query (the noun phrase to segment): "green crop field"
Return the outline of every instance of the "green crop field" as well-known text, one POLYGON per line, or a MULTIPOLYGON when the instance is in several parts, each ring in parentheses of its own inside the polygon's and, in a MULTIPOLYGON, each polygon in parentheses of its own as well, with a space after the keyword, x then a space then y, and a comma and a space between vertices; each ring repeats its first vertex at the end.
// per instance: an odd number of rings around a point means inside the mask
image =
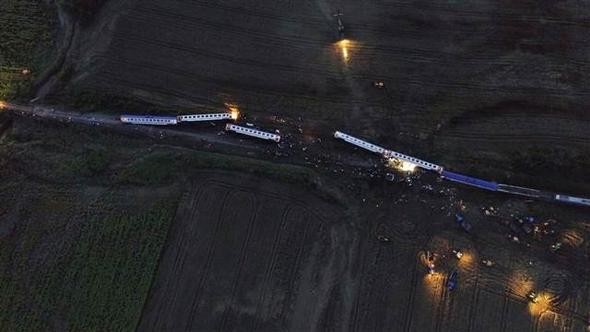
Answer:
POLYGON ((41 71, 51 54, 51 46, 55 29, 55 9, 45 5, 43 1, 25 0, 5 0, 0 2, 0 99, 9 99, 28 93, 32 81, 41 71))
MULTIPOLYGON (((110 216, 98 217, 86 216, 83 221, 72 221, 73 216, 62 215, 58 225, 37 220, 16 231, 14 239, 0 242, 0 265, 3 271, 0 277, 0 324, 2 331, 35 331, 45 330, 50 326, 58 330, 62 327, 79 331, 114 331, 133 330, 140 316, 170 223, 173 218, 174 209, 169 203, 155 206, 145 213, 129 215, 119 212, 110 216), (63 245, 62 250, 49 253, 42 251, 42 247, 56 245, 46 243, 52 238, 63 245), (65 229, 75 224, 79 229, 76 236, 69 238, 62 236, 65 229)), ((69 203, 54 201, 45 208, 67 212, 69 203)))

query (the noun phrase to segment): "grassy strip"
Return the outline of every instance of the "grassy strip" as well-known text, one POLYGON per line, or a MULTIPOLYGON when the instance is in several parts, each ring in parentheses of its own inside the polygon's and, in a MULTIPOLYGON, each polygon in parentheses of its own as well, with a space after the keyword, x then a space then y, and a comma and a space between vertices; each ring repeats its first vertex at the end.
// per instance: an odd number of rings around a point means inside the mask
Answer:
POLYGON ((172 181, 187 170, 202 169, 210 169, 240 171, 262 176, 266 176, 275 179, 290 183, 297 183, 307 185, 312 185, 318 175, 307 168, 297 166, 267 162, 255 159, 199 151, 189 152, 172 152, 162 151, 152 153, 136 163, 134 166, 126 168, 121 174, 119 180, 126 183, 145 185, 166 183, 172 181))
POLYGON ((24 230, 21 241, 2 241, 0 249, 0 265, 4 272, 0 276, 0 325, 5 331, 28 331, 45 330, 52 325, 58 330, 60 325, 68 330, 83 331, 130 331, 134 329, 149 291, 152 277, 173 216, 174 209, 172 204, 167 203, 157 206, 142 215, 131 216, 123 214, 104 218, 91 218, 82 224, 79 235, 68 249, 45 256, 41 265, 34 266, 35 257, 39 256, 38 247, 47 233, 54 233, 60 230, 49 229, 43 221, 24 230))
POLYGON ((261 160, 215 153, 198 151, 182 152, 156 151, 121 172, 118 181, 129 184, 146 185, 160 184, 173 182, 180 176, 189 175, 191 171, 202 169, 208 169, 234 171, 248 173, 262 177, 298 185, 304 188, 315 190, 318 195, 324 199, 334 203, 340 202, 339 194, 323 186, 319 175, 309 168, 287 164, 274 163, 261 160))
POLYGON ((13 99, 25 96, 30 92, 30 88, 36 74, 40 72, 51 52, 50 48, 52 41, 53 28, 55 24, 55 10, 47 6, 44 1, 26 0, 2 0, 0 4, 0 99, 13 99), (26 68, 30 73, 22 72, 26 68))

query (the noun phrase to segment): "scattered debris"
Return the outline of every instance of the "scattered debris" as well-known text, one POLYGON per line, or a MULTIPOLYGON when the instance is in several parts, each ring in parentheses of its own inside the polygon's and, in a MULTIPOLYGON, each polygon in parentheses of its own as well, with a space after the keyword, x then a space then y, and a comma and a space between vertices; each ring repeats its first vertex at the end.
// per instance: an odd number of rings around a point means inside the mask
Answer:
POLYGON ((482 259, 482 264, 488 267, 491 267, 495 265, 495 262, 491 261, 493 260, 487 259, 482 259))
POLYGON ((390 239, 387 237, 383 235, 379 234, 378 236, 377 234, 377 239, 381 242, 390 242, 390 239))
POLYGON ((484 215, 487 216, 497 216, 499 212, 500 211, 496 208, 492 206, 488 207, 483 207, 482 210, 484 215))
POLYGON ((512 242, 519 243, 520 243, 520 239, 515 235, 511 234, 508 234, 508 240, 509 238, 512 242))
POLYGON ((385 87, 384 82, 382 81, 374 81, 373 84, 373 86, 379 89, 381 89, 385 87))

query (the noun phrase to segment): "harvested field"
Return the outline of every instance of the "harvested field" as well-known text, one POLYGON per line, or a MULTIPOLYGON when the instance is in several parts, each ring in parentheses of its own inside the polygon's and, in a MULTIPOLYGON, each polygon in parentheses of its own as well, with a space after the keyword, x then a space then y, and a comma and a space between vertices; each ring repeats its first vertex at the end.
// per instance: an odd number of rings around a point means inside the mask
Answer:
POLYGON ((284 329, 307 330, 325 327, 343 327, 341 318, 347 314, 351 294, 354 253, 358 240, 350 227, 338 222, 343 215, 318 200, 305 199, 274 183, 263 181, 259 184, 250 180, 240 179, 229 175, 208 176, 193 184, 182 202, 166 248, 163 253, 157 276, 139 330, 273 330, 284 329), (331 310, 334 317, 326 316, 331 310))
POLYGON ((543 331, 547 330, 580 331, 584 328, 584 314, 589 304, 585 296, 588 283, 562 265, 534 257, 534 266, 529 264, 533 254, 509 245, 494 223, 470 213, 479 234, 489 234, 484 238, 469 236, 447 226, 448 218, 438 212, 445 199, 430 208, 416 199, 375 208, 368 202, 355 214, 344 213, 294 189, 260 179, 205 172, 198 174, 182 200, 160 261, 159 269, 139 325, 140 331, 173 330, 243 330, 266 331, 286 330, 417 331, 543 331), (428 276, 422 258, 426 251, 437 253, 437 273, 428 276), (542 293, 551 303, 532 304, 525 297, 533 289, 542 293), (460 286, 451 292, 445 285, 451 270, 459 271, 460 286), (479 263, 483 257, 492 257, 497 264, 491 268, 479 263), (451 248, 462 248, 464 256, 459 262, 451 253, 451 248), (388 236, 390 243, 376 240, 377 234, 388 236))
POLYGON ((137 138, 123 138, 96 130, 53 128, 44 123, 15 119, 0 142, 0 247, 0 264, 6 273, 0 274, 1 305, 0 325, 9 329, 66 329, 215 330, 383 330, 426 331, 484 330, 583 331, 589 307, 586 263, 590 249, 587 212, 582 209, 546 205, 439 183, 426 176, 413 178, 412 183, 356 180, 344 176, 320 177, 317 188, 308 185, 310 173, 285 165, 145 144, 137 138), (534 215, 540 220, 558 219, 551 234, 540 236, 527 234, 504 223, 513 215, 534 215), (474 227, 468 235, 453 222, 453 214, 460 208, 474 227), (425 252, 435 253, 436 273, 428 277, 424 263, 425 252), (452 292, 446 288, 448 273, 457 269, 460 283, 452 292), (539 305, 530 304, 525 297, 529 290, 538 290, 542 300, 539 305), (496 206, 498 216, 485 216, 480 207, 496 206), (450 251, 459 247, 465 255, 459 262, 450 251), (483 257, 496 261, 492 268, 480 264, 483 257), (564 244, 559 252, 548 250, 558 240, 564 244), (507 239, 506 232, 520 236, 519 243, 507 239), (338 192, 343 201, 325 194, 338 192), (246 173, 244 167, 257 169, 246 173), (319 196, 333 199, 329 203, 319 196))
MULTIPOLYGON (((587 194, 589 183, 590 118, 586 109, 590 96, 588 7, 568 2, 483 0, 467 1, 258 1, 108 0, 92 20, 70 26, 72 41, 38 95, 55 88, 57 103, 72 98, 85 107, 116 105, 110 111, 166 112, 171 113, 217 109, 233 102, 254 125, 280 130, 285 139, 279 145, 266 145, 223 133, 220 125, 184 125, 182 129, 210 131, 218 141, 258 145, 258 156, 278 163, 222 155, 199 152, 168 146, 161 132, 158 142, 106 134, 100 126, 67 128, 70 124, 53 125, 3 120, 0 150, 0 269, 0 327, 9 330, 108 330, 399 331, 583 331, 588 327, 589 294, 590 221, 586 210, 523 200, 454 186, 417 173, 385 182, 376 160, 329 139, 338 128, 391 148, 441 163, 450 168, 501 181, 587 194), (337 42, 334 12, 342 11, 348 40, 337 42), (468 234, 452 220, 458 211, 474 226, 468 234), (456 289, 448 289, 447 281, 454 270, 460 280, 456 289), (426 273, 427 256, 437 264, 434 273, 426 273), (520 218, 535 215, 537 230, 520 218), (535 304, 526 297, 533 291, 539 294, 535 304), (385 89, 374 88, 375 80, 384 80, 385 89)), ((31 20, 21 20, 25 53, 33 55, 31 39, 45 39, 31 20)), ((14 86, 1 86, 0 96, 14 94, 14 86)), ((12 0, 6 4, 29 4, 24 0, 12 0)))
POLYGON ((474 2, 422 1, 408 3, 397 1, 362 3, 347 1, 337 3, 323 0, 308 2, 259 1, 255 4, 238 0, 217 2, 165 0, 128 2, 129 9, 119 17, 107 48, 83 54, 82 63, 94 64, 82 71, 74 86, 78 89, 132 96, 171 108, 218 107, 229 101, 237 103, 250 115, 264 121, 272 114, 288 118, 304 117, 306 127, 316 128, 324 136, 337 126, 382 139, 387 144, 398 144, 447 154, 449 161, 465 161, 465 157, 495 154, 505 157, 509 142, 517 142, 522 150, 538 144, 587 151, 590 126, 585 106, 590 97, 587 54, 589 27, 583 19, 586 8, 571 4, 493 1, 482 0, 474 2), (343 46, 336 42, 334 13, 342 9, 348 36, 347 59, 343 58, 343 46), (453 153, 457 147, 477 143, 479 150, 453 153), (387 89, 381 90, 372 87, 373 80, 384 80, 387 89))
MULTIPOLYGON (((260 1, 255 4, 241 0, 229 0, 221 2, 164 0, 133 1, 115 0, 106 3, 92 25, 79 31, 66 67, 72 68, 70 84, 57 94, 77 106, 152 112, 181 113, 219 109, 227 102, 238 105, 246 119, 269 129, 279 128, 286 138, 283 142, 306 146, 322 138, 321 154, 339 152, 339 146, 328 139, 337 128, 374 140, 385 146, 437 162, 460 171, 474 171, 502 182, 512 179, 515 184, 576 192, 587 192, 590 143, 590 118, 585 106, 590 97, 587 54, 589 29, 583 18, 587 8, 572 4, 496 1, 436 1, 336 2, 323 0, 308 2, 260 1), (348 42, 337 42, 334 13, 342 9, 348 42), (385 89, 376 89, 371 85, 376 79, 385 82, 385 89), (568 166, 568 176, 560 170, 568 166), (548 163, 537 162, 539 155, 548 163)), ((289 154, 301 151, 295 147, 289 154)))

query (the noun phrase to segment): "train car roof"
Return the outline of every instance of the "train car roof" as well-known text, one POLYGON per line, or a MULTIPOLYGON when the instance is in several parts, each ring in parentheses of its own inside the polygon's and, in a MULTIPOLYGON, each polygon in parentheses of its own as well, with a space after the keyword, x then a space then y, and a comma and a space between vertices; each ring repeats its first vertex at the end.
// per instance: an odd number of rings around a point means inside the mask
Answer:
POLYGON ((174 116, 162 116, 144 115, 136 115, 124 114, 120 116, 123 117, 133 118, 146 119, 161 119, 172 120, 176 120, 176 117, 174 116))

